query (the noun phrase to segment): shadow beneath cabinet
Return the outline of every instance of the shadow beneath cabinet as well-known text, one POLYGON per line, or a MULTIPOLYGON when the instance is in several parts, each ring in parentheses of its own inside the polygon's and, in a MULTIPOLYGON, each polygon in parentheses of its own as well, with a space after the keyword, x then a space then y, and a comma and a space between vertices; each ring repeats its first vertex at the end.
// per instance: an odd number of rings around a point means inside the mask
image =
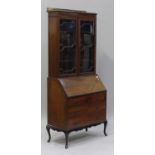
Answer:
MULTIPOLYGON (((104 134, 100 133, 101 134, 97 133, 93 133, 90 131, 91 132, 87 131, 89 132, 82 132, 84 133, 80 132, 81 133, 71 132, 69 135, 69 146, 71 143, 72 147, 74 144, 80 143, 80 144, 85 142, 89 142, 89 140, 96 139, 105 138, 104 134)), ((65 136, 66 135, 62 136, 56 139, 54 139, 51 141, 61 144, 65 144, 65 136)))

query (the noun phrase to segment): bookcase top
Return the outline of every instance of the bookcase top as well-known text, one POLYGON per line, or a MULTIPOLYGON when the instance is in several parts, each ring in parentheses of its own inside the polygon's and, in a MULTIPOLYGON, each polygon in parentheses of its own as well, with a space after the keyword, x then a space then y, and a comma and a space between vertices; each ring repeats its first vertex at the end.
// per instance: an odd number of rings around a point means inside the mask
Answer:
POLYGON ((50 12, 48 13, 53 12, 64 12, 77 13, 83 13, 92 14, 96 14, 96 13, 84 11, 85 10, 74 10, 68 9, 54 8, 47 8, 47 12, 50 12))

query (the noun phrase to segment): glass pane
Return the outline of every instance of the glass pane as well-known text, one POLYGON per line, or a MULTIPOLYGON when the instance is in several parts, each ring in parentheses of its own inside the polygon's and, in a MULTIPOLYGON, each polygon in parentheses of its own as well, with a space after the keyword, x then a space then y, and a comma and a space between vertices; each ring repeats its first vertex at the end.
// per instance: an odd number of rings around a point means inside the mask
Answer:
POLYGON ((69 20, 63 19, 61 20, 60 21, 60 74, 69 74, 74 73, 76 72, 75 67, 75 41, 76 43, 75 36, 76 28, 75 26, 76 24, 74 20, 69 20))
POLYGON ((80 24, 81 31, 80 36, 80 71, 81 73, 88 72, 93 72, 94 70, 94 23, 90 21, 81 21, 80 24))

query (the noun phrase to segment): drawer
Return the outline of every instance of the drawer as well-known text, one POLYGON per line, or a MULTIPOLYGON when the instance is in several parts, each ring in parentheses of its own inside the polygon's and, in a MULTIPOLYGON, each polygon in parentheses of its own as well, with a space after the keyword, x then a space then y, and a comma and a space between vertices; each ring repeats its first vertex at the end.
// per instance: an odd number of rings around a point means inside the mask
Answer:
POLYGON ((106 119, 106 112, 104 108, 103 110, 97 111, 99 112, 89 113, 81 114, 77 116, 69 117, 67 123, 68 128, 75 128, 85 126, 91 124, 93 124, 105 121, 106 119))
POLYGON ((94 96, 89 96, 91 95, 87 96, 82 96, 69 99, 68 104, 68 106, 78 106, 78 104, 83 103, 90 103, 94 102, 94 104, 97 100, 96 96, 92 95, 94 96))
POLYGON ((98 111, 106 109, 106 107, 104 103, 102 102, 98 102, 100 103, 79 103, 77 107, 77 105, 75 106, 73 106, 67 107, 67 113, 68 117, 76 116, 78 117, 80 115, 85 115, 89 113, 93 114, 98 112, 98 111))
POLYGON ((96 107, 97 108, 95 104, 82 102, 80 103, 76 102, 78 103, 73 106, 68 106, 67 109, 67 116, 70 117, 74 116, 78 116, 82 114, 88 113, 92 113, 96 111, 96 107))
POLYGON ((101 110, 103 111, 98 111, 98 112, 91 114, 93 113, 88 113, 82 114, 77 117, 72 117, 68 118, 68 128, 75 128, 85 126, 90 124, 94 124, 100 122, 102 122, 106 120, 106 115, 105 110, 101 110))
POLYGON ((83 103, 90 105, 93 104, 103 104, 101 103, 105 104, 106 102, 106 94, 104 93, 99 93, 95 94, 83 96, 72 98, 69 99, 67 103, 67 107, 78 106, 79 106, 83 103))
POLYGON ((89 96, 84 96, 73 98, 70 99, 67 104, 67 113, 68 127, 70 128, 79 127, 85 125, 87 125, 93 123, 104 121, 106 118, 106 102, 104 94, 98 93, 99 94, 87 95, 89 96))
POLYGON ((97 110, 104 109, 106 106, 106 102, 104 94, 99 93, 99 94, 84 96, 74 98, 70 99, 69 100, 67 104, 67 112, 69 115, 73 113, 74 115, 74 113, 78 113, 79 115, 79 113, 90 112, 95 112, 97 110))
POLYGON ((68 118, 80 117, 81 116, 86 116, 90 114, 90 115, 94 115, 95 114, 99 111, 104 109, 104 107, 100 108, 98 108, 94 106, 89 108, 85 108, 85 107, 80 109, 80 108, 77 109, 73 108, 75 109, 71 108, 73 109, 68 109, 68 118))

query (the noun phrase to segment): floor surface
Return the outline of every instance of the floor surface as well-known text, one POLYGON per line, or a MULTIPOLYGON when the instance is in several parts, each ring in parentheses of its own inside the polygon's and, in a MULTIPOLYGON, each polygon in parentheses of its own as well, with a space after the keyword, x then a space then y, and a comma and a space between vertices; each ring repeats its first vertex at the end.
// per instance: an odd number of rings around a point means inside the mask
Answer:
POLYGON ((114 153, 114 145, 113 126, 113 118, 109 119, 108 122, 107 130, 108 136, 106 137, 104 136, 103 131, 104 125, 102 124, 98 126, 90 128, 88 128, 88 132, 87 132, 84 130, 79 131, 70 133, 69 136, 69 148, 67 149, 65 149, 65 138, 64 133, 51 130, 51 142, 49 143, 47 143, 48 135, 47 137, 46 126, 46 118, 42 118, 42 124, 41 143, 41 151, 42 155, 88 155, 113 155, 114 153))

